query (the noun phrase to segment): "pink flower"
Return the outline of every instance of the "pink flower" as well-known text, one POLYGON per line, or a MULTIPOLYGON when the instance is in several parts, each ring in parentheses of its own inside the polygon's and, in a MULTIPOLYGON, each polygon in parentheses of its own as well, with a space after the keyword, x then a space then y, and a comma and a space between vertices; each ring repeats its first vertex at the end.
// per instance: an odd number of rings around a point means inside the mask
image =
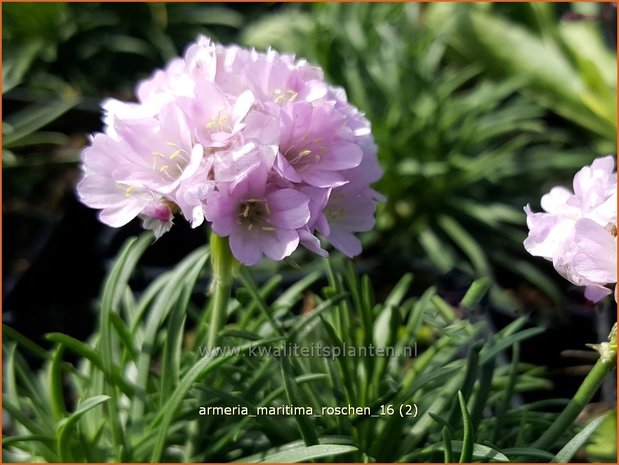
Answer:
POLYGON ((280 260, 290 255, 299 245, 299 235, 296 230, 306 225, 310 217, 308 197, 295 189, 280 189, 267 182, 267 171, 259 164, 242 176, 227 188, 211 193, 207 203, 207 219, 212 222, 212 228, 218 234, 224 237, 230 236, 230 246, 233 254, 238 260, 247 265, 257 264, 264 255, 274 260, 280 260))
POLYGON ((131 163, 119 169, 119 175, 129 184, 142 186, 163 194, 169 194, 177 188, 181 182, 194 174, 200 165, 203 155, 203 147, 193 142, 191 131, 185 116, 175 104, 169 104, 162 109, 159 115, 159 119, 153 118, 138 120, 118 120, 114 126, 119 136, 132 150, 126 154, 131 163))
POLYGON ((547 194, 542 197, 543 213, 533 213, 529 206, 525 206, 529 234, 524 243, 526 250, 533 255, 543 257, 553 262, 555 269, 564 277, 574 284, 586 287, 586 297, 595 302, 612 292, 604 286, 616 284, 616 207, 617 197, 616 175, 613 156, 596 159, 591 166, 584 167, 575 175, 573 183, 574 193, 562 187, 555 187, 547 194))
POLYGON ((326 188, 341 186, 347 182, 341 171, 353 168, 359 165, 363 157, 363 152, 359 146, 350 140, 349 132, 345 125, 346 118, 335 109, 327 105, 313 105, 303 102, 285 105, 280 114, 281 128, 281 135, 277 162, 278 168, 283 176, 293 182, 304 182, 312 186, 326 188))
POLYGON ((100 219, 110 226, 119 227, 137 217, 159 237, 173 226, 173 212, 179 212, 195 228, 207 220, 216 234, 229 237, 234 256, 247 265, 257 264, 263 256, 276 260, 289 256, 300 244, 320 255, 327 255, 318 236, 319 232, 337 248, 350 256, 361 253, 361 245, 355 234, 373 228, 376 202, 382 199, 369 185, 381 177, 369 123, 359 111, 347 102, 345 92, 324 82, 322 70, 290 55, 283 55, 271 50, 263 53, 234 46, 220 46, 202 36, 186 50, 184 57, 175 59, 137 86, 137 104, 110 99, 104 102, 104 133, 95 135, 82 155, 84 176, 78 186, 78 195, 87 206, 101 209, 100 219))
POLYGON ((117 171, 130 164, 126 155, 131 152, 126 143, 114 139, 104 134, 97 134, 92 139, 91 146, 84 150, 82 157, 84 169, 84 176, 77 187, 78 196, 83 203, 92 208, 102 209, 99 215, 101 221, 113 227, 123 226, 140 214, 151 203, 160 199, 149 190, 124 183, 121 177, 117 176, 117 171))

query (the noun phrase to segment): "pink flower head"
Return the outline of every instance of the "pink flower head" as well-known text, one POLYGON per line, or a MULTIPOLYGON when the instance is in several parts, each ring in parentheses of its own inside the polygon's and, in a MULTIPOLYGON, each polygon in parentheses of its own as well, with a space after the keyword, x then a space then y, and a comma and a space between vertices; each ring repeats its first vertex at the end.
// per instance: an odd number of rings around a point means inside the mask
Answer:
POLYGON ((595 159, 591 166, 584 167, 575 175, 573 183, 574 193, 562 187, 555 187, 542 197, 541 205, 545 212, 535 214, 529 206, 525 206, 529 234, 524 243, 526 250, 533 255, 543 257, 551 261, 558 272, 575 285, 585 286, 585 297, 596 302, 612 292, 606 286, 616 284, 616 258, 617 190, 615 166, 613 156, 595 159))
POLYGON ((228 237, 234 257, 248 265, 257 264, 263 256, 276 260, 289 256, 300 244, 320 255, 327 255, 317 233, 350 257, 361 253, 361 245, 355 234, 373 228, 376 203, 382 197, 369 186, 382 176, 368 120, 347 101, 345 91, 331 87, 324 81, 322 70, 294 57, 270 50, 265 53, 233 46, 218 45, 201 36, 186 52, 137 86, 137 104, 110 99, 104 102, 104 133, 95 135, 82 154, 84 176, 77 188, 81 200, 87 205, 101 210, 100 220, 111 226, 119 227, 137 217, 159 237, 173 226, 173 212, 178 212, 195 228, 207 220, 215 233, 228 237))

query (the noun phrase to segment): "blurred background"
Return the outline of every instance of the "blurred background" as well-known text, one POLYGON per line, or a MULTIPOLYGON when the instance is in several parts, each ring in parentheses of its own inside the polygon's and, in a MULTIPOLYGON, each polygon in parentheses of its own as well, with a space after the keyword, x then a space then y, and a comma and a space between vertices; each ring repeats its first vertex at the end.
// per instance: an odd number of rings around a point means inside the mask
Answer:
MULTIPOLYGON (((583 299, 581 291, 560 278, 546 261, 528 256, 521 245, 526 235, 524 204, 539 210, 539 197, 555 184, 569 184, 576 170, 599 156, 616 153, 616 5, 612 3, 378 4, 3 3, 3 115, 2 180, 3 184, 3 321, 38 342, 46 332, 61 331, 85 339, 94 329, 97 297, 104 273, 125 238, 140 231, 139 221, 117 231, 98 223, 96 212, 78 204, 74 188, 80 176, 79 157, 89 135, 101 129, 99 102, 106 97, 133 100, 135 83, 183 52, 187 44, 203 33, 218 41, 294 53, 322 67, 329 81, 346 89, 350 101, 364 111, 372 124, 385 176, 376 186, 389 200, 378 208, 376 230, 362 235, 365 251, 356 261, 357 268, 371 276, 378 293, 387 292, 405 272, 413 271, 417 291, 436 284, 445 299, 457 302, 473 279, 487 275, 496 283, 485 305, 493 325, 502 326, 518 314, 531 314, 531 324, 545 325, 549 331, 523 346, 523 358, 547 367, 560 392, 570 397, 591 360, 560 356, 561 349, 584 349, 584 344, 604 339, 616 314, 614 304, 597 310, 583 299)), ((192 230, 179 218, 174 228, 149 249, 137 280, 147 282, 206 240, 205 232, 192 230)), ((300 251, 289 262, 263 265, 254 272, 258 278, 279 271, 290 283, 322 262, 300 251)), ((605 398, 612 402, 612 385, 605 398)))

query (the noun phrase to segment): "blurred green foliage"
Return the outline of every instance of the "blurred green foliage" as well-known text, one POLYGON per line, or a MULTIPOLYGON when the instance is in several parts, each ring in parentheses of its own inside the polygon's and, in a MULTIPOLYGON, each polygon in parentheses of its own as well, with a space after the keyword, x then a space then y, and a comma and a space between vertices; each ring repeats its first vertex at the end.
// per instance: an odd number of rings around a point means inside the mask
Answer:
POLYGON ((144 3, 117 4, 113 3, 11 3, 3 5, 3 49, 9 51, 3 58, 3 89, 7 91, 23 81, 32 89, 56 90, 68 84, 82 94, 97 97, 122 91, 129 97, 137 79, 150 74, 154 69, 183 51, 185 46, 200 34, 208 34, 219 40, 226 41, 232 39, 245 18, 241 12, 223 5, 144 3))
MULTIPOLYGON (((587 129, 607 142, 603 150, 614 150, 617 126, 616 85, 616 54, 605 44, 599 22, 566 20, 561 20, 557 14, 560 8, 550 3, 531 3, 500 5, 452 5, 442 4, 431 9, 432 21, 454 23, 448 41, 466 63, 475 62, 481 65, 490 73, 502 78, 521 76, 526 84, 522 89, 531 99, 548 108, 570 121, 587 129)), ((583 7, 574 3, 576 9, 583 7)))

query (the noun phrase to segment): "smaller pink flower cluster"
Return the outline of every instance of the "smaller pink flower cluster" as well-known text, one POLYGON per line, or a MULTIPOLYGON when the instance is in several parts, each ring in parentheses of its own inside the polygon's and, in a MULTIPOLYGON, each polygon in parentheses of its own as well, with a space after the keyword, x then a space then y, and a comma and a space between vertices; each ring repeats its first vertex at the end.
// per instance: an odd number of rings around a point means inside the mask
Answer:
POLYGON ((574 284, 585 287, 585 296, 594 303, 613 292, 607 286, 617 284, 617 182, 614 157, 608 156, 594 160, 591 166, 585 166, 575 176, 573 182, 574 193, 563 187, 555 187, 542 197, 541 204, 546 213, 533 213, 528 204, 525 209, 529 234, 524 243, 526 250, 533 255, 540 256, 552 261, 555 268, 562 276, 574 284))
POLYGON ((215 45, 208 38, 202 37, 188 48, 184 57, 175 59, 137 87, 138 104, 107 100, 103 106, 106 113, 104 133, 96 134, 82 155, 84 176, 77 188, 81 201, 90 207, 100 209, 100 221, 117 228, 140 216, 146 228, 153 230, 158 237, 171 228, 173 214, 178 210, 195 228, 207 220, 217 234, 229 238, 233 255, 246 265, 255 265, 264 256, 276 260, 289 256, 300 244, 320 255, 327 255, 316 234, 320 234, 336 248, 351 257, 361 253, 361 243, 353 234, 373 228, 376 203, 382 197, 369 186, 382 176, 369 123, 359 111, 347 102, 345 92, 325 84, 321 69, 273 51, 262 53, 234 46, 215 45))

